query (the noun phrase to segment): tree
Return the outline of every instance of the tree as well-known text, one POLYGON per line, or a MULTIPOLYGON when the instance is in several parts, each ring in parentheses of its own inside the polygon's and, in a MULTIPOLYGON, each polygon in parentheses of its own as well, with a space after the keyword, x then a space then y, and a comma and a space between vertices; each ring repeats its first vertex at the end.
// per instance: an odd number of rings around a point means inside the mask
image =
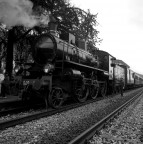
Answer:
POLYGON ((65 31, 70 32, 75 35, 78 39, 81 39, 86 41, 88 46, 88 50, 91 52, 96 51, 93 49, 97 49, 96 45, 102 41, 98 36, 99 30, 98 32, 97 28, 96 28, 98 24, 97 19, 97 14, 94 15, 89 12, 91 11, 86 12, 83 10, 79 8, 70 5, 69 1, 61 0, 59 1, 55 1, 55 3, 53 5, 53 9, 52 14, 56 17, 59 24, 59 25, 58 29, 61 31, 65 31), (66 10, 66 14, 65 12, 66 10))
MULTIPOLYGON (((7 28, 6 30, 2 24, 0 24, 0 63, 4 58, 5 60, 6 54, 7 42, 8 38, 6 37, 8 37, 8 33, 7 28)), ((1 62, 0 65, 1 67, 1 62)))
MULTIPOLYGON (((6 71, 11 77, 13 65, 13 53, 14 45, 17 43, 22 43, 24 42, 19 40, 24 39, 24 37, 33 29, 28 30, 22 26, 17 25, 20 24, 22 25, 22 21, 23 22, 26 24, 25 22, 26 20, 27 19, 23 19, 23 20, 19 17, 18 23, 15 23, 15 26, 13 19, 7 20, 9 19, 1 14, 7 14, 7 16, 10 16, 10 13, 5 13, 6 11, 4 10, 7 10, 3 8, 2 10, 1 8, 1 13, 0 17, 2 21, 3 20, 2 22, 6 22, 8 24, 12 26, 12 28, 8 30, 7 39, 7 41, 1 38, 1 49, 3 44, 7 47, 6 56, 6 71), (22 20, 21 22, 19 21, 22 20), (10 21, 11 20, 13 21, 10 21)), ((17 8, 20 8, 18 9, 14 9, 10 3, 10 1, 1 1, 1 4, 4 6, 9 7, 11 12, 15 13, 18 14, 22 14, 20 15, 24 16, 26 15, 23 15, 22 10, 24 10, 21 5, 22 4, 23 4, 24 7, 26 11, 27 9, 28 11, 26 16, 28 16, 28 15, 31 10, 28 8, 31 8, 32 5, 31 4, 29 1, 23 1, 23 3, 19 1, 12 1, 15 2, 17 8), (16 13, 16 10, 18 10, 18 12, 16 13), (27 5, 29 4, 30 6, 27 5)), ((39 0, 34 0, 33 11, 33 13, 39 14, 39 16, 42 12, 42 14, 46 14, 46 9, 49 8, 49 10, 52 6, 52 1, 50 0, 46 0, 41 3, 39 0), (37 8, 37 6, 40 7, 40 6, 45 8, 44 12, 43 9, 37 8)), ((30 16, 29 19, 27 20, 30 20, 30 16)), ((25 13, 27 12, 25 11, 24 11, 25 13)), ((14 16, 13 14, 12 16, 14 16)), ((33 18, 32 16, 31 18, 33 18)), ((34 20, 33 22, 35 22, 34 20)), ((23 46, 22 44, 21 46, 23 46)))
POLYGON ((91 14, 89 10, 87 11, 89 12, 85 12, 84 10, 77 8, 73 8, 76 10, 79 20, 79 25, 76 27, 74 27, 73 32, 78 38, 79 36, 79 39, 82 39, 86 41, 88 46, 88 50, 91 52, 94 50, 92 49, 96 49, 96 45, 98 42, 102 42, 101 41, 100 37, 99 39, 98 36, 99 31, 96 28, 96 27, 98 24, 97 19, 96 21, 97 17, 98 14, 95 15, 91 14))
MULTIPOLYGON (((31 0, 32 3, 33 1, 33 14, 39 16, 39 17, 43 15, 48 18, 49 12, 54 16, 58 23, 58 30, 61 31, 70 32, 80 39, 87 41, 88 46, 88 50, 93 53, 96 49, 96 43, 100 42, 102 40, 97 37, 99 32, 96 28, 97 24, 97 14, 95 15, 91 14, 89 10, 86 12, 83 10, 70 5, 69 1, 65 0, 37 0, 31 0)), ((44 25, 38 25, 31 28, 30 29, 26 27, 18 25, 19 26, 15 25, 10 31, 5 30, 5 34, 6 40, 3 39, 5 38, 1 38, 0 43, 1 45, 3 41, 3 45, 7 46, 7 70, 10 75, 12 70, 13 52, 13 47, 15 43, 17 46, 16 53, 22 57, 22 53, 25 53, 29 50, 24 50, 28 47, 25 46, 29 43, 32 43, 34 37, 48 31, 49 29, 48 25, 42 26, 44 25), (32 34, 30 33, 32 30, 32 34), (13 36, 9 36, 9 34, 11 35, 13 36)))
POLYGON ((59 27, 59 30, 67 31, 68 32, 73 30, 73 26, 75 25, 78 26, 79 22, 77 14, 73 7, 71 7, 69 3, 64 0, 58 0, 60 1, 55 1, 53 6, 53 10, 52 12, 53 16, 57 19, 59 25, 58 29, 59 27))

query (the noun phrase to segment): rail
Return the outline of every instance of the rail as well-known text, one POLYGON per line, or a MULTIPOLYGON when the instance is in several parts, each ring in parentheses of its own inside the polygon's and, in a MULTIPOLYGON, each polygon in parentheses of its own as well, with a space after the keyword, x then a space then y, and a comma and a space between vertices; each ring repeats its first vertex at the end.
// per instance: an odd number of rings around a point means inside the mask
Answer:
POLYGON ((74 139, 73 140, 68 143, 70 144, 87 144, 88 142, 96 132, 100 130, 103 126, 117 115, 131 103, 140 96, 143 92, 143 89, 141 92, 136 95, 131 99, 118 108, 114 111, 101 120, 97 123, 82 133, 74 139))
POLYGON ((0 130, 4 130, 5 129, 19 124, 23 124, 23 123, 31 121, 37 119, 53 115, 57 113, 60 113, 65 111, 70 110, 74 108, 80 107, 88 104, 91 103, 101 100, 103 98, 99 98, 95 100, 89 100, 84 103, 76 103, 75 105, 75 103, 65 106, 61 107, 63 108, 57 109, 49 109, 47 110, 43 109, 42 112, 36 112, 33 114, 29 114, 31 115, 24 116, 17 118, 9 120, 3 121, 0 122, 0 130))

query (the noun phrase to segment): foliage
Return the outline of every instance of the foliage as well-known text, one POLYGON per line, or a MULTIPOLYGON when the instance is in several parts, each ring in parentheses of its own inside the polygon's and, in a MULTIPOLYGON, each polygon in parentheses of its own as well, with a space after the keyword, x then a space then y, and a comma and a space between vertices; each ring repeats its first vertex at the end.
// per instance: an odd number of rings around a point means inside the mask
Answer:
POLYGON ((57 20, 59 24, 59 30, 67 31, 68 32, 73 30, 73 26, 75 25, 78 26, 79 22, 78 17, 76 11, 72 8, 74 7, 71 7, 69 3, 67 3, 63 0, 59 0, 61 1, 55 1, 52 13, 53 15, 57 20))
POLYGON ((4 27, 1 23, 0 25, 0 60, 6 57, 6 53, 7 43, 7 38, 8 30, 4 28, 4 27))
MULTIPOLYGON (((94 53, 96 49, 96 44, 100 42, 102 40, 97 36, 99 32, 96 28, 98 23, 97 20, 97 14, 93 15, 94 14, 91 14, 89 10, 86 12, 83 10, 70 5, 69 1, 65 0, 31 0, 33 3, 33 10, 36 15, 40 15, 42 14, 47 15, 50 11, 51 13, 56 19, 58 23, 58 29, 59 31, 70 32, 74 34, 78 39, 81 39, 87 41, 88 46, 88 50, 92 53, 94 53)), ((26 50, 31 47, 34 36, 40 35, 41 33, 49 31, 48 30, 48 26, 44 27, 40 26, 34 27, 33 29, 29 29, 22 26, 15 26, 15 36, 16 34, 15 42, 17 46, 15 55, 21 55, 22 58, 22 52, 27 52, 30 50, 26 50), (31 46, 27 46, 27 44, 29 45, 31 46), (26 32, 28 31, 29 33, 26 32)), ((0 41, 0 45, 1 49, 0 50, 1 54, 0 59, 4 57, 5 57, 6 53, 7 41, 7 36, 8 30, 6 29, 0 29, 0 33, 2 33, 0 41)))
MULTIPOLYGON (((98 36, 99 30, 98 32, 96 28, 98 24, 97 19, 97 14, 94 15, 89 12, 91 11, 86 12, 83 10, 79 8, 72 6, 71 5, 68 0, 60 0, 56 1, 54 0, 51 4, 49 0, 44 0, 46 1, 39 2, 39 5, 47 11, 50 9, 52 14, 56 19, 58 23, 58 30, 62 32, 69 32, 73 33, 76 37, 76 38, 81 39, 87 41, 89 51, 92 52, 96 49, 96 44, 101 42, 101 40, 98 36)), ((38 0, 37 1, 37 2, 32 1, 35 3, 36 6, 36 2, 38 4, 38 0)))
POLYGON ((86 41, 88 45, 88 49, 90 52, 95 51, 92 49, 96 49, 96 43, 100 42, 100 40, 97 35, 98 35, 99 31, 97 31, 96 27, 98 24, 97 20, 96 22, 97 17, 97 13, 96 15, 92 15, 88 9, 88 12, 86 12, 78 8, 73 8, 75 9, 79 19, 79 25, 76 27, 74 27, 73 31, 75 35, 81 39, 85 40, 86 41))

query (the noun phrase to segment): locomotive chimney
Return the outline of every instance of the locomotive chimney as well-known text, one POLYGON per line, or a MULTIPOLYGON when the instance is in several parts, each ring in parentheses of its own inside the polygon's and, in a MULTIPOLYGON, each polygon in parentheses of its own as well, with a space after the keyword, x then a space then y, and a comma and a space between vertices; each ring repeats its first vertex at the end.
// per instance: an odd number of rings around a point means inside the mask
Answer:
POLYGON ((58 24, 56 20, 53 16, 50 16, 49 29, 51 34, 55 36, 59 37, 59 34, 57 30, 58 24))

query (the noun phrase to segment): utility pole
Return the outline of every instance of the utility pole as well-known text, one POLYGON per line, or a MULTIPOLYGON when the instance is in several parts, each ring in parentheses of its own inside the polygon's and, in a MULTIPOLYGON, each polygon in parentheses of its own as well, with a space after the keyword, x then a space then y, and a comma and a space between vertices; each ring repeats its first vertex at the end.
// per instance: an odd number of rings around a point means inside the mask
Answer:
POLYGON ((9 30, 8 35, 8 42, 7 49, 6 64, 6 71, 11 78, 13 67, 13 52, 15 40, 15 29, 13 26, 13 28, 9 30))

